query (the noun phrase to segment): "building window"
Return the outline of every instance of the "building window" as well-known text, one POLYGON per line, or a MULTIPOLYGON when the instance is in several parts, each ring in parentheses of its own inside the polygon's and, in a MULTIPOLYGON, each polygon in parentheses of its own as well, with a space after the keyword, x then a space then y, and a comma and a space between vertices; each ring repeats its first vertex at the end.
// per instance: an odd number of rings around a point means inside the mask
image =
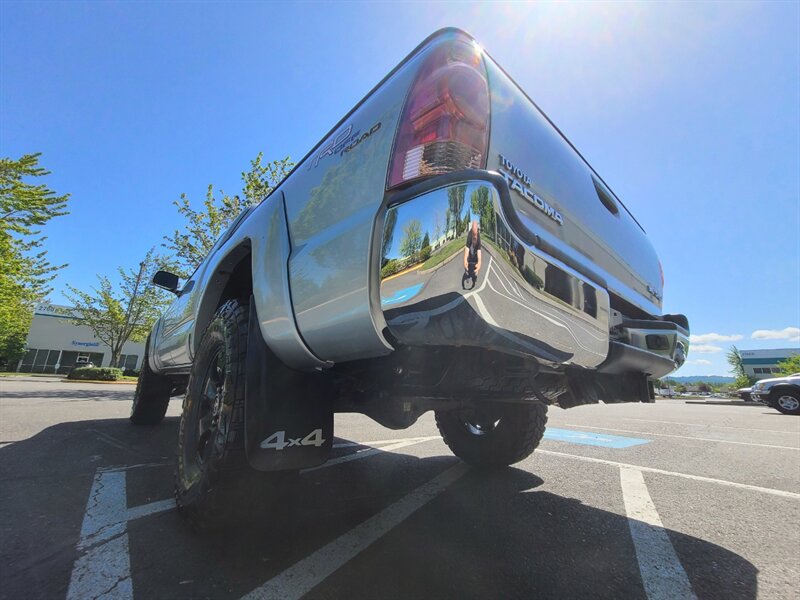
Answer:
POLYGON ((779 368, 772 368, 772 373, 774 373, 779 374, 781 371, 781 369, 779 368))
POLYGON ((125 370, 135 370, 138 360, 138 355, 128 354, 129 355, 121 354, 117 366, 125 370))
POLYGON ((753 368, 753 372, 756 374, 760 374, 762 373, 762 369, 760 368, 753 368))

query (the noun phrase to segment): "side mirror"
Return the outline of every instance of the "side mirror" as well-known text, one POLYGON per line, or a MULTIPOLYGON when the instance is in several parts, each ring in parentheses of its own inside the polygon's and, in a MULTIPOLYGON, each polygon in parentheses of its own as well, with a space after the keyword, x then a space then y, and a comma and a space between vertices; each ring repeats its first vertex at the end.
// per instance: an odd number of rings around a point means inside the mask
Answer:
POLYGON ((152 281, 153 284, 159 287, 167 290, 175 294, 178 294, 179 277, 172 273, 160 270, 154 274, 152 281))

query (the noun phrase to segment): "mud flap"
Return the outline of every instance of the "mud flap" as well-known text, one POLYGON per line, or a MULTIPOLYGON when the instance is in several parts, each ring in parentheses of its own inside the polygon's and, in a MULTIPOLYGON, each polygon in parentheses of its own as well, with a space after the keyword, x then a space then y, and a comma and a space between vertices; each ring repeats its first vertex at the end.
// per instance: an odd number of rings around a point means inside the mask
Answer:
POLYGON ((328 459, 333 441, 333 394, 328 378, 323 374, 302 372, 289 369, 273 354, 263 339, 259 326, 254 303, 251 299, 247 346, 245 404, 245 444, 248 461, 251 467, 260 471, 295 470, 320 465, 328 459))

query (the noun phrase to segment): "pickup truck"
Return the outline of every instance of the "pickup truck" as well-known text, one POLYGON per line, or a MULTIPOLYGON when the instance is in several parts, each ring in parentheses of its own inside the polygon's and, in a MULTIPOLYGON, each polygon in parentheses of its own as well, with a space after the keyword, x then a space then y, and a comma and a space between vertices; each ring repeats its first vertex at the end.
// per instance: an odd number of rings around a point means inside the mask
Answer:
POLYGON ((179 432, 176 495, 179 508, 191 517, 212 518, 226 492, 258 477, 257 471, 294 471, 323 463, 332 449, 334 412, 362 412, 388 428, 406 428, 431 409, 446 445, 461 459, 484 468, 507 466, 530 455, 543 437, 548 406, 567 408, 589 403, 653 402, 653 380, 677 369, 687 357, 689 328, 686 316, 662 313, 663 272, 642 226, 563 134, 512 79, 467 33, 449 27, 428 37, 359 102, 294 168, 266 199, 239 215, 185 284, 163 270, 152 281, 177 296, 150 332, 130 418, 134 425, 152 425, 162 420, 171 396, 185 393, 179 432))

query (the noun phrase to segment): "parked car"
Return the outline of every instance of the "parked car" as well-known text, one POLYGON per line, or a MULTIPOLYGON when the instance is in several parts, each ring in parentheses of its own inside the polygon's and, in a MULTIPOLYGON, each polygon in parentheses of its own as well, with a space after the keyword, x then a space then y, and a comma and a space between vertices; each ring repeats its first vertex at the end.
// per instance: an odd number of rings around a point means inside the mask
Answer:
POLYGON ((338 123, 261 204, 240 214, 186 283, 162 270, 153 281, 177 296, 150 333, 130 417, 134 424, 155 424, 163 418, 170 396, 186 391, 179 433, 176 496, 180 510, 200 520, 227 504, 219 497, 242 482, 248 466, 260 471, 298 470, 325 462, 332 448, 334 412, 360 412, 393 429, 406 428, 431 409, 445 442, 462 460, 484 467, 503 467, 529 456, 543 437, 548 406, 570 407, 594 402, 653 402, 653 380, 677 369, 687 357, 689 325, 685 315, 662 314, 663 272, 642 225, 562 133, 471 36, 457 29, 443 29, 426 39, 338 123))
POLYGON ((755 383, 752 387, 751 394, 754 399, 780 411, 785 414, 800 415, 800 372, 788 376, 775 378, 763 379, 755 383))
POLYGON ((746 401, 753 401, 751 394, 752 387, 743 387, 736 390, 736 392, 740 398, 746 401))

